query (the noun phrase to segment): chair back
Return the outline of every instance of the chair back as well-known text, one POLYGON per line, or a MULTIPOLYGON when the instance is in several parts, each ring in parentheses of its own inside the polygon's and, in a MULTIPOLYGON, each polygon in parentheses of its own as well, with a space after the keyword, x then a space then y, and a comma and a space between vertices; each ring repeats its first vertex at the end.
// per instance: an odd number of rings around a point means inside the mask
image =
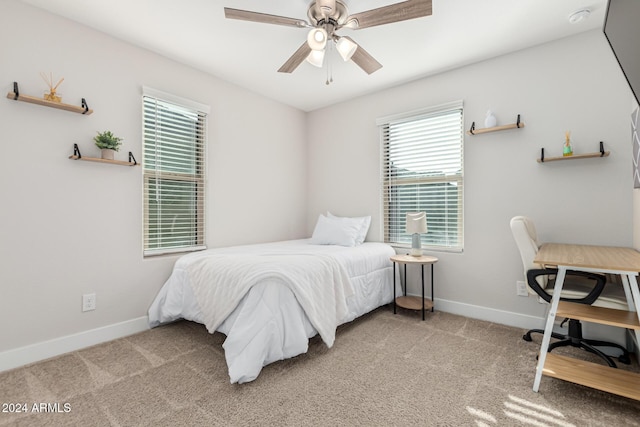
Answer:
MULTIPOLYGON (((525 216, 515 216, 510 220, 510 225, 514 239, 519 250, 524 270, 524 275, 525 279, 528 271, 532 269, 539 269, 543 267, 533 262, 538 251, 539 245, 537 239, 537 235, 534 223, 531 219, 525 216)), ((539 276, 536 279, 542 288, 546 288, 547 282, 547 276, 539 276)), ((535 294, 535 292, 526 284, 530 294, 535 294)))

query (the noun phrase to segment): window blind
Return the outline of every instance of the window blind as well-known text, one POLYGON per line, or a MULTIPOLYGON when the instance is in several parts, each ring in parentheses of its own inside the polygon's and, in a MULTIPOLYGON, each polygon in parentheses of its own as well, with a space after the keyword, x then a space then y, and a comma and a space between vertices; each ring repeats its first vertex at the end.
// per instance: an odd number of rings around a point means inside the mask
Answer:
POLYGON ((433 108, 426 111, 377 121, 381 130, 382 162, 382 204, 385 242, 408 247, 411 243, 411 236, 405 232, 406 212, 426 212, 428 232, 421 235, 422 247, 459 251, 463 250, 463 111, 461 101, 441 107, 433 108))
POLYGON ((181 105, 146 94, 143 97, 143 150, 144 244, 144 255, 153 255, 176 252, 205 249, 205 168, 206 124, 207 114, 199 109, 181 105))

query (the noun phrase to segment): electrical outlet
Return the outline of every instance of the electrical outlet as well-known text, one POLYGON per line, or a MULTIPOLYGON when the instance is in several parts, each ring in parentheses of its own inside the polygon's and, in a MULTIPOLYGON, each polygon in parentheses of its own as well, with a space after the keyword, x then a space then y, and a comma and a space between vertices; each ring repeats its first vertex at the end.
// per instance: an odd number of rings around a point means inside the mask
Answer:
POLYGON ((518 296, 523 296, 527 297, 529 294, 528 295, 528 290, 524 281, 517 281, 516 284, 516 291, 518 296))
POLYGON ((96 308, 96 296, 95 292, 90 294, 84 294, 82 297, 82 310, 83 312, 95 310, 96 308))

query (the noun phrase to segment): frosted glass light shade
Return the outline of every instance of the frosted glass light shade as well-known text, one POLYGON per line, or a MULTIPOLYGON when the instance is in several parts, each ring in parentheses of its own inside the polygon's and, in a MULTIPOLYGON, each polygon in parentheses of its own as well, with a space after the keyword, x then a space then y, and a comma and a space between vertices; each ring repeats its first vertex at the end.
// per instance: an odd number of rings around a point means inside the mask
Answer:
POLYGON ((309 31, 307 39, 308 46, 313 50, 322 50, 325 48, 327 41, 327 32, 322 28, 314 28, 309 31))
POLYGON ((315 66, 321 68, 323 64, 324 54, 325 56, 325 51, 323 50, 312 50, 309 54, 306 59, 306 61, 315 66))
POLYGON ((357 49, 358 45, 352 41, 344 37, 341 37, 336 44, 337 49, 344 61, 348 61, 353 55, 357 49))

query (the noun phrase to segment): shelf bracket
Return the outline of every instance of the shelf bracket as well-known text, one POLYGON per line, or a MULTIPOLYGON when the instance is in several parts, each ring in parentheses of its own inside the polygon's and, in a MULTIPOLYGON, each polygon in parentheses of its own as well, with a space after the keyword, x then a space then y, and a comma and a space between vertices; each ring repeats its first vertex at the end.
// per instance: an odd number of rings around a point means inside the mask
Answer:
POLYGON ((605 153, 603 145, 603 141, 600 141, 600 157, 602 157, 606 154, 605 153))
POLYGON ((472 135, 474 135, 475 126, 475 122, 472 122, 471 129, 470 127, 469 133, 472 135))
POLYGON ((82 97, 81 102, 81 107, 84 108, 84 112, 82 112, 82 114, 86 114, 89 110, 88 104, 87 103, 84 97, 83 99, 82 97))
POLYGON ((18 82, 13 82, 13 86, 14 98, 12 99, 17 100, 18 100, 19 96, 18 82))
POLYGON ((82 157, 78 146, 75 142, 74 144, 74 156, 77 156, 78 159, 81 159, 82 157))
POLYGON ((129 151, 129 162, 133 162, 135 167, 136 164, 137 166, 137 162, 131 151, 129 151))
POLYGON ((544 148, 541 148, 541 159, 540 157, 541 162, 544 162, 544 148))
POLYGON ((517 118, 516 127, 519 128, 520 128, 521 118, 519 113, 517 116, 517 118))

